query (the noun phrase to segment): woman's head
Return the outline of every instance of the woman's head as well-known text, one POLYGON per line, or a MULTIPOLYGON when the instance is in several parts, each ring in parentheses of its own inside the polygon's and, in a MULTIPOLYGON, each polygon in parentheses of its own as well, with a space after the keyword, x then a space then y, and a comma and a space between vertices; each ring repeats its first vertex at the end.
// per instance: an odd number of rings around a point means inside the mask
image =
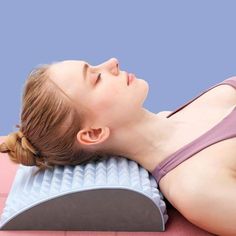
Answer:
POLYGON ((9 134, 4 143, 0 145, 0 152, 8 152, 12 161, 26 165, 36 165, 43 169, 52 166, 70 164, 74 165, 83 163, 100 158, 107 155, 114 154, 109 148, 109 144, 112 140, 112 133, 121 127, 128 126, 132 119, 142 106, 147 94, 148 88, 147 84, 144 80, 138 79, 128 86, 127 81, 126 72, 119 70, 118 60, 113 58, 97 66, 92 66, 83 61, 69 60, 40 66, 36 68, 30 73, 25 85, 22 102, 21 123, 19 131, 9 134), (101 74, 100 79, 95 84, 98 74, 101 74))
POLYGON ((144 80, 138 79, 134 80, 128 87, 127 82, 127 72, 120 70, 118 61, 116 58, 112 58, 97 66, 90 66, 86 61, 70 60, 55 63, 51 68, 51 79, 66 93, 74 100, 78 107, 82 105, 90 112, 86 119, 86 123, 90 125, 96 123, 100 125, 115 126, 120 126, 124 121, 126 122, 129 113, 134 112, 136 109, 141 107, 147 95, 147 84, 144 80))

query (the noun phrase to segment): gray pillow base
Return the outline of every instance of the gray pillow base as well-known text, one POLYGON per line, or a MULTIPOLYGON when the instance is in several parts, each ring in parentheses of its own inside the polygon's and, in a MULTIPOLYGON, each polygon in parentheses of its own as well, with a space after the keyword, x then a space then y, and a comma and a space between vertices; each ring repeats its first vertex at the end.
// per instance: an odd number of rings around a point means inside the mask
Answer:
POLYGON ((57 166, 52 170, 45 170, 33 175, 39 169, 35 166, 31 167, 20 165, 17 171, 5 204, 0 221, 0 230, 42 230, 95 231, 141 231, 145 232, 150 231, 154 232, 165 231, 165 225, 168 219, 164 197, 158 188, 157 182, 149 172, 137 163, 121 156, 112 156, 102 161, 98 160, 87 164, 74 166, 69 165, 61 166, 57 166))

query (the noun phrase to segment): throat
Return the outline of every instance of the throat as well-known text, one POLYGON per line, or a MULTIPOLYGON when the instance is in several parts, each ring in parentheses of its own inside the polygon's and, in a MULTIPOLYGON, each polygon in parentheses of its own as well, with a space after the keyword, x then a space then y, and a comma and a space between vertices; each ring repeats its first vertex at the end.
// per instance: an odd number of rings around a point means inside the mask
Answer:
POLYGON ((187 129, 187 124, 184 122, 164 117, 164 118, 161 119, 164 119, 166 123, 164 124, 166 129, 164 129, 164 131, 160 137, 159 140, 154 140, 156 141, 151 144, 152 148, 146 153, 145 158, 143 157, 140 162, 141 165, 146 169, 151 172, 155 169, 157 165, 158 165, 170 156, 178 147, 179 146, 177 140, 182 136, 181 131, 182 133, 183 128, 187 129))

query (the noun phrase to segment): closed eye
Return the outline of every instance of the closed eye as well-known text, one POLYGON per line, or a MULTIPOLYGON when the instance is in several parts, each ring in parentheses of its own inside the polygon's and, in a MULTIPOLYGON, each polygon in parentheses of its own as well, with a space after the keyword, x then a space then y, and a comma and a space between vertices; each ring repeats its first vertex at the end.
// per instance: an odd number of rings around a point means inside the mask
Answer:
POLYGON ((98 82, 101 78, 101 73, 99 73, 96 80, 95 84, 99 83, 98 82))

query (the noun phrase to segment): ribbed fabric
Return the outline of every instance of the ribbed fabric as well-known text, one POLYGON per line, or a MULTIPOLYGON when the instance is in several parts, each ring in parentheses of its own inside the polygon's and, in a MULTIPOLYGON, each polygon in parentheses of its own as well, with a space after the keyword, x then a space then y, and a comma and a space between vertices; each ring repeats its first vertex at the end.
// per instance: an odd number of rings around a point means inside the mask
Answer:
MULTIPOLYGON (((223 140, 231 138, 236 137, 236 105, 233 110, 217 124, 212 128, 193 141, 179 149, 168 157, 158 165, 155 168, 151 173, 154 177, 159 184, 160 179, 170 171, 178 165, 200 151, 209 146, 223 140)), ((225 80, 224 81, 213 86, 199 94, 199 95, 183 105, 176 110, 169 114, 167 117, 168 118, 185 107, 186 106, 208 91, 218 86, 223 84, 227 84, 233 86, 236 90, 236 77, 231 77, 225 80)))

